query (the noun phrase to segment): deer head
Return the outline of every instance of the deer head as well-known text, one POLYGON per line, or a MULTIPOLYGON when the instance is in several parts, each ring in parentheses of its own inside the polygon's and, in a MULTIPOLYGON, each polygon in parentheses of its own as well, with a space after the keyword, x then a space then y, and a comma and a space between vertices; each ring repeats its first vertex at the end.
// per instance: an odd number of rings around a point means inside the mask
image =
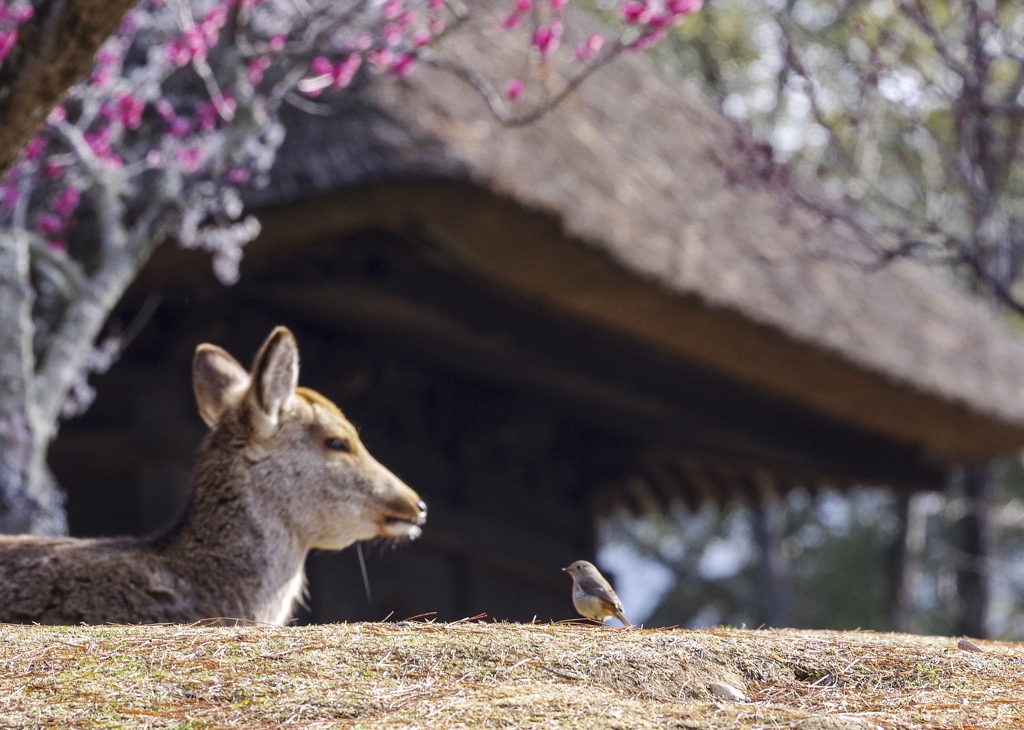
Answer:
POLYGON ((355 429, 335 404, 315 391, 298 386, 299 361, 297 343, 289 330, 279 326, 267 338, 248 373, 227 351, 208 343, 198 346, 193 365, 193 385, 201 417, 213 429, 209 441, 229 446, 232 478, 243 478, 263 509, 288 528, 303 549, 341 549, 356 541, 377 537, 417 537, 426 517, 426 506, 417 494, 371 456, 355 429))

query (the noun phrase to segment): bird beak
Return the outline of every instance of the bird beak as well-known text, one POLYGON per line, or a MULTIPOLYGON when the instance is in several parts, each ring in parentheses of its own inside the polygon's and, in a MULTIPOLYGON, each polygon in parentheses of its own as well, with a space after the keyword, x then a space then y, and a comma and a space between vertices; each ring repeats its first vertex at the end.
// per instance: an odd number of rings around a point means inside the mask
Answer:
POLYGON ((569 568, 568 567, 564 567, 560 570, 562 570, 562 572, 569 572, 569 568))

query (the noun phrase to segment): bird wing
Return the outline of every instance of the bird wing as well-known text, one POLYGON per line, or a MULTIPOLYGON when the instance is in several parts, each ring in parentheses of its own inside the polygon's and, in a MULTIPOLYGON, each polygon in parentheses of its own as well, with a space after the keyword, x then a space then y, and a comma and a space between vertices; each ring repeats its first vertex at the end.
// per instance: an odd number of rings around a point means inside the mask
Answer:
POLYGON ((586 592, 606 602, 611 606, 621 612, 622 606, 620 601, 614 591, 610 586, 601 584, 601 582, 589 577, 585 577, 580 580, 580 587, 586 592))

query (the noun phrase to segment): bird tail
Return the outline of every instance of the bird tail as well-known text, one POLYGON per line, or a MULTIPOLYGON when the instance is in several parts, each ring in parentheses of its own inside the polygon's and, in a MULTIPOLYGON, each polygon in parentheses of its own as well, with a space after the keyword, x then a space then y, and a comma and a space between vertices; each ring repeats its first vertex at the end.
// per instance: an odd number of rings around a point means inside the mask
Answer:
POLYGON ((633 628, 633 625, 628 620, 625 616, 623 612, 619 611, 615 611, 615 616, 618 620, 622 622, 626 628, 633 628))

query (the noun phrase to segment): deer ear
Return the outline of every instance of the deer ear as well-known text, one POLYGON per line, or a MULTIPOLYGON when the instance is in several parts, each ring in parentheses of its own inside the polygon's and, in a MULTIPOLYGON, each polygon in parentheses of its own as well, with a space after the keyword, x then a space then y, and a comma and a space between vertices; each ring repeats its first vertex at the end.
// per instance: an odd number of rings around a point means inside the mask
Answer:
POLYGON ((214 427, 227 409, 239 405, 250 383, 249 373, 229 354, 221 348, 210 344, 202 344, 197 347, 193 363, 193 386, 200 416, 209 427, 214 427))
POLYGON ((264 433, 273 432, 277 427, 282 409, 294 395, 297 387, 299 367, 298 347, 293 335, 286 327, 277 327, 272 332, 257 355, 252 370, 248 396, 252 416, 254 420, 253 426, 264 433))

